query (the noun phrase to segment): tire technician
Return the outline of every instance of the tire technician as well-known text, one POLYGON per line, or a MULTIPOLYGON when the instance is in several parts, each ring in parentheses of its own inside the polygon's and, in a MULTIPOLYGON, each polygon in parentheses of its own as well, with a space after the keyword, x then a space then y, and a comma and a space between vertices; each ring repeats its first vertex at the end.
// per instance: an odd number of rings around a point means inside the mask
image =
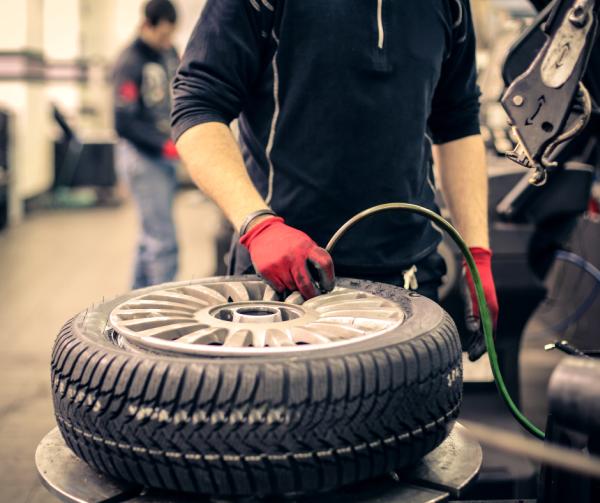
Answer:
POLYGON ((117 149, 116 159, 119 176, 128 186, 138 209, 141 231, 137 247, 133 289, 174 280, 177 271, 178 249, 172 211, 172 206, 176 188, 176 164, 178 155, 171 137, 170 121, 171 99, 170 85, 176 71, 179 61, 172 43, 176 20, 176 10, 169 0, 150 0, 144 7, 144 19, 138 37, 120 56, 114 70, 115 127, 120 139, 117 149))
MULTIPOLYGON (((256 271, 277 290, 299 290, 306 299, 334 286, 333 259, 321 248, 339 227, 357 212, 378 204, 398 201, 418 204, 437 211, 432 169, 432 156, 439 170, 443 192, 454 223, 470 247, 477 264, 494 321, 498 311, 489 247, 487 212, 487 177, 484 145, 479 133, 479 90, 476 83, 475 40, 468 0, 358 0, 350 9, 346 0, 208 0, 189 42, 174 83, 173 130, 179 152, 198 186, 217 202, 242 237, 233 248, 229 272, 239 274, 256 271), (239 117, 240 141, 237 145, 228 125, 239 117)), ((337 274, 410 287, 435 300, 446 265, 436 250, 442 234, 421 216, 386 212, 359 223, 341 240, 334 253, 337 274)), ((469 340, 464 345, 473 360, 485 352, 478 314, 468 307, 469 340)), ((467 303, 471 307, 474 287, 468 277, 467 303)))

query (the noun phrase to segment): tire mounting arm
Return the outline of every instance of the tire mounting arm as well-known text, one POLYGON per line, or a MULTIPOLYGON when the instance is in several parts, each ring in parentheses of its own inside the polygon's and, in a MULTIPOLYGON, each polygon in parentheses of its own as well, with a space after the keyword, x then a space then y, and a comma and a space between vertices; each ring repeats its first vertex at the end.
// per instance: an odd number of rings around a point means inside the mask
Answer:
MULTIPOLYGON (((585 128, 592 112, 592 103, 588 92, 581 82, 596 36, 600 0, 557 0, 544 12, 545 20, 539 27, 545 36, 545 42, 529 67, 511 82, 500 101, 508 116, 514 133, 518 140, 516 148, 506 154, 510 159, 535 171, 529 181, 534 185, 543 185, 547 177, 546 169, 556 167, 553 157, 558 146, 574 137, 585 128)), ((509 58, 517 51, 523 51, 523 47, 517 46, 510 51, 509 58)), ((523 53, 522 58, 532 57, 523 53)))

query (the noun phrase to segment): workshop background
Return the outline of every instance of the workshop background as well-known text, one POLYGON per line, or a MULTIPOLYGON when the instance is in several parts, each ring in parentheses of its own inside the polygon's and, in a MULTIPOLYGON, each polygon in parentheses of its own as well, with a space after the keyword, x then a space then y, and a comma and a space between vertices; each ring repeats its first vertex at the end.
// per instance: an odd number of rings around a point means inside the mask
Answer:
MULTIPOLYGON (((62 324, 85 307, 129 290, 137 226, 133 206, 114 172, 112 108, 110 69, 119 51, 134 37, 140 20, 142 0, 1 0, 0 5, 0 489, 0 502, 50 502, 55 500, 39 483, 33 459, 37 443, 55 425, 50 395, 49 364, 51 346, 62 324)), ((506 161, 501 154, 513 147, 504 113, 497 102, 502 89, 500 66, 509 47, 535 11, 527 0, 471 0, 478 34, 483 133, 489 148, 490 173, 509 174, 517 181, 525 170, 506 161)), ((556 264, 546 280, 547 292, 527 325, 529 360, 521 361, 521 375, 538 363, 543 370, 528 379, 538 385, 530 395, 526 410, 543 426, 544 414, 543 385, 559 356, 547 356, 539 349, 549 336, 552 340, 564 335, 584 341, 600 321, 598 300, 593 300, 584 313, 565 325, 555 321, 568 318, 574 306, 594 288, 593 278, 571 270, 572 264, 556 264), (557 333, 543 329, 558 326, 557 333)), ((179 279, 207 277, 223 270, 223 236, 228 232, 219 211, 195 188, 181 168, 175 214, 181 253, 179 279)), ((572 238, 573 248, 595 267, 600 267, 599 214, 591 212, 581 217, 572 238)), ((175 44, 181 52, 203 6, 204 0, 176 0, 179 18, 175 44)), ((520 253, 525 255, 531 228, 521 226, 510 236, 520 253)), ((510 229, 510 223, 494 222, 500 230, 510 229)), ((492 207, 504 194, 492 192, 492 207)), ((465 410, 478 419, 471 402, 465 410)), ((501 303, 501 318, 510 316, 501 303)), ((515 332, 516 348, 522 337, 515 332)), ((471 370, 486 375, 486 368, 471 370)), ((529 296, 528 284, 521 290, 529 296)), ((533 287, 531 297, 540 294, 533 287)))

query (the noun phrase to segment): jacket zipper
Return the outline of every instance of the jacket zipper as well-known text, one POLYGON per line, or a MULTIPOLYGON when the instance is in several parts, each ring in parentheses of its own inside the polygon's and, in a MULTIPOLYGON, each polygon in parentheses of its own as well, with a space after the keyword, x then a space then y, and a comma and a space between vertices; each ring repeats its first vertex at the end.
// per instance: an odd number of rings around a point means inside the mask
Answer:
POLYGON ((377 14, 378 36, 378 48, 383 50, 384 42, 384 32, 382 14, 383 4, 383 0, 377 0, 377 14))

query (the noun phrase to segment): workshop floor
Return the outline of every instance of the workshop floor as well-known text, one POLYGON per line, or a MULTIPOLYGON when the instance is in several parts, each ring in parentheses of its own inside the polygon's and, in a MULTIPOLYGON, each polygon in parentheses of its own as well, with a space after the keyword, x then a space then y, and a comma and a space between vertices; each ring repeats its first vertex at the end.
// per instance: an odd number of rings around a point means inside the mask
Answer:
MULTIPOLYGON (((94 303, 128 290, 136 235, 136 221, 133 207, 127 204, 122 207, 73 211, 65 210, 39 212, 28 216, 23 223, 0 234, 0 377, 0 503, 44 503, 57 501, 40 485, 34 465, 34 453, 38 442, 54 425, 49 383, 49 362, 52 343, 62 324, 74 314, 94 303)), ((181 251, 180 278, 202 277, 213 274, 215 260, 214 239, 219 227, 219 217, 216 209, 193 190, 180 193, 176 201, 176 215, 181 251)))

